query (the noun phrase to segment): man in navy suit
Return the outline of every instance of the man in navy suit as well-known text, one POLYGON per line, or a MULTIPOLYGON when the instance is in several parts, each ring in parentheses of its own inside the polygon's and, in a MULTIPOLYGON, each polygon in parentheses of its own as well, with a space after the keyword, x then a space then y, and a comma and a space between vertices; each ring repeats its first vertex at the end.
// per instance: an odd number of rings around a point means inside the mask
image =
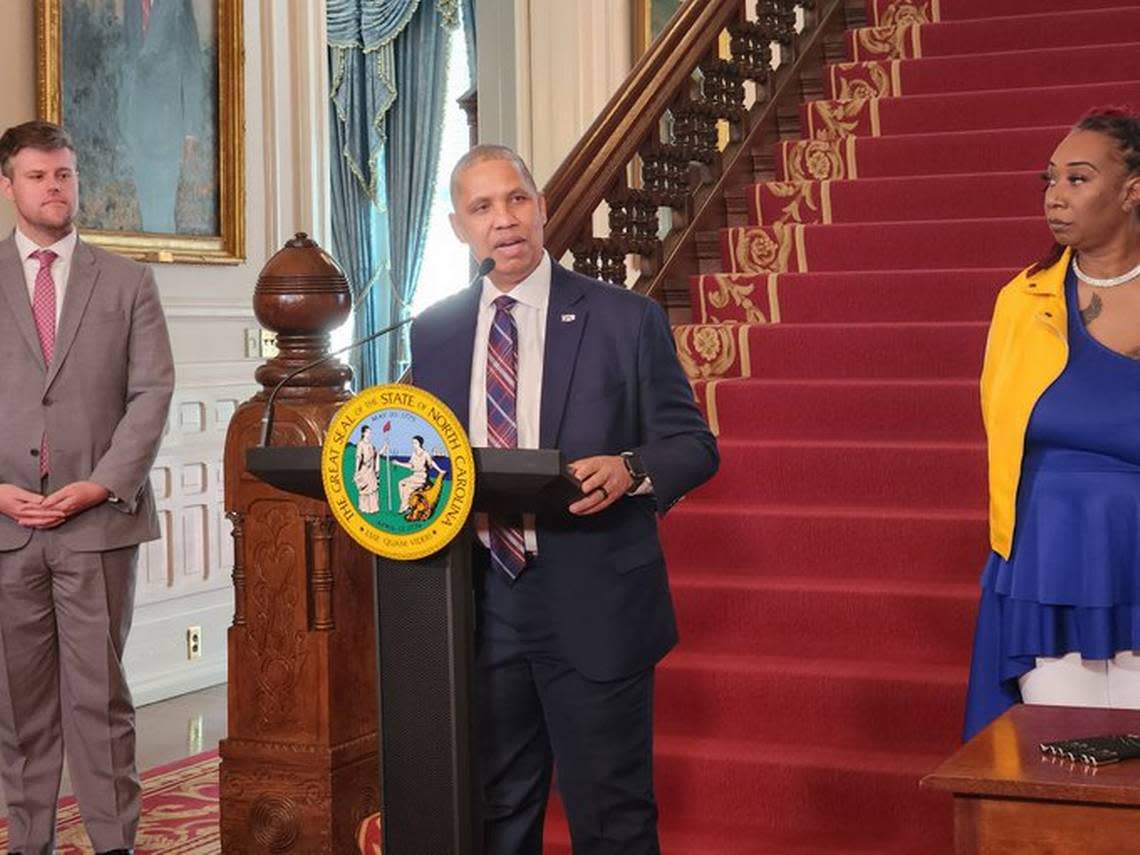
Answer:
POLYGON ((652 300, 567 270, 551 260, 543 245, 546 204, 525 164, 512 150, 498 146, 478 146, 462 158, 451 175, 452 229, 477 257, 496 263, 483 281, 423 312, 412 327, 413 382, 443 399, 467 428, 473 445, 561 448, 582 485, 582 495, 562 516, 477 519, 477 690, 479 758, 483 787, 486 855, 541 855, 543 819, 554 766, 577 855, 639 855, 659 852, 656 805, 652 783, 652 705, 654 666, 676 642, 677 632, 655 517, 712 475, 718 466, 716 443, 697 407, 676 355, 665 313, 652 300))

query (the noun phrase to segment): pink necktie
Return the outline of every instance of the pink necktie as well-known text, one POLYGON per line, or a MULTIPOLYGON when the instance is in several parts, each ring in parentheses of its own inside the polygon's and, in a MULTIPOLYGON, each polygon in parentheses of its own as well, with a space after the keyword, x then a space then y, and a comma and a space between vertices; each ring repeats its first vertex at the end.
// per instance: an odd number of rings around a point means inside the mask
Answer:
MULTIPOLYGON (((58 255, 50 250, 40 249, 30 255, 41 263, 36 275, 32 303, 33 316, 46 368, 50 368, 53 356, 56 327, 56 303, 55 284, 51 274, 51 268, 58 255)), ((39 469, 41 477, 46 476, 49 471, 46 431, 41 440, 39 459, 39 469)))

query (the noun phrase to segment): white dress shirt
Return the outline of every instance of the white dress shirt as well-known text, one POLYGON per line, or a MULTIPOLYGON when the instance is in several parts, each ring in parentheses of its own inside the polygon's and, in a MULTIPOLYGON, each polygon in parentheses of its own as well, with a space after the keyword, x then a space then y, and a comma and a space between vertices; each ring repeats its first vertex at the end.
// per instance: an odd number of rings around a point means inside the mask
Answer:
MULTIPOLYGON (((538 267, 525 279, 507 292, 500 291, 487 277, 483 279, 474 340, 469 403, 469 433, 472 446, 483 447, 488 446, 487 423, 486 371, 489 335, 495 312, 493 301, 505 294, 517 301, 512 310, 517 332, 517 369, 516 414, 518 448, 539 448, 540 413, 546 324, 551 286, 552 264, 548 253, 544 252, 538 267)), ((525 550, 537 553, 537 541, 533 515, 524 515, 525 550)), ((483 544, 489 546, 488 520, 486 514, 477 514, 476 531, 483 544)))
MULTIPOLYGON (((78 238, 77 231, 73 229, 68 235, 50 246, 42 248, 53 251, 57 256, 50 270, 55 288, 55 323, 58 330, 66 287, 73 257, 78 238)), ((17 229, 15 231, 15 241, 23 266, 30 303, 34 302, 35 280, 40 268, 40 261, 31 255, 41 248, 17 229)))

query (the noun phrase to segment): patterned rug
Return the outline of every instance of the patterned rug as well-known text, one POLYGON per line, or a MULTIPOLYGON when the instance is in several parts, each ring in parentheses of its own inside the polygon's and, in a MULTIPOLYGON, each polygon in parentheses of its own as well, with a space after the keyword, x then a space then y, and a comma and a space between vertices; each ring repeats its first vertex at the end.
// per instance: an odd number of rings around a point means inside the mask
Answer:
MULTIPOLYGON (((218 774, 219 760, 216 750, 183 759, 148 771, 142 775, 142 817, 136 844, 136 855, 216 855, 221 852, 219 825, 219 789, 218 774)), ((56 843, 58 855, 90 855, 93 851, 73 797, 61 800, 57 822, 58 835, 56 843)), ((6 819, 0 823, 0 851, 5 850, 8 840, 6 819)))

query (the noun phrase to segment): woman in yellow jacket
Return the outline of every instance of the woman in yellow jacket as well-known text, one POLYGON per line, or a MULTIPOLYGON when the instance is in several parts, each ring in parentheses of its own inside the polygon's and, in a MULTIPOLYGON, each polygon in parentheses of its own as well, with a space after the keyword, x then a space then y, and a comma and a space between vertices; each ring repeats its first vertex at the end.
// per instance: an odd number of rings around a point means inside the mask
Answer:
POLYGON ((989 334, 981 385, 983 417, 988 440, 991 556, 984 570, 967 701, 965 734, 967 739, 1016 702, 1140 708, 1140 627, 1140 117, 1121 109, 1090 112, 1058 146, 1045 173, 1045 216, 1057 242, 1052 254, 1017 277, 1000 292, 989 334))

